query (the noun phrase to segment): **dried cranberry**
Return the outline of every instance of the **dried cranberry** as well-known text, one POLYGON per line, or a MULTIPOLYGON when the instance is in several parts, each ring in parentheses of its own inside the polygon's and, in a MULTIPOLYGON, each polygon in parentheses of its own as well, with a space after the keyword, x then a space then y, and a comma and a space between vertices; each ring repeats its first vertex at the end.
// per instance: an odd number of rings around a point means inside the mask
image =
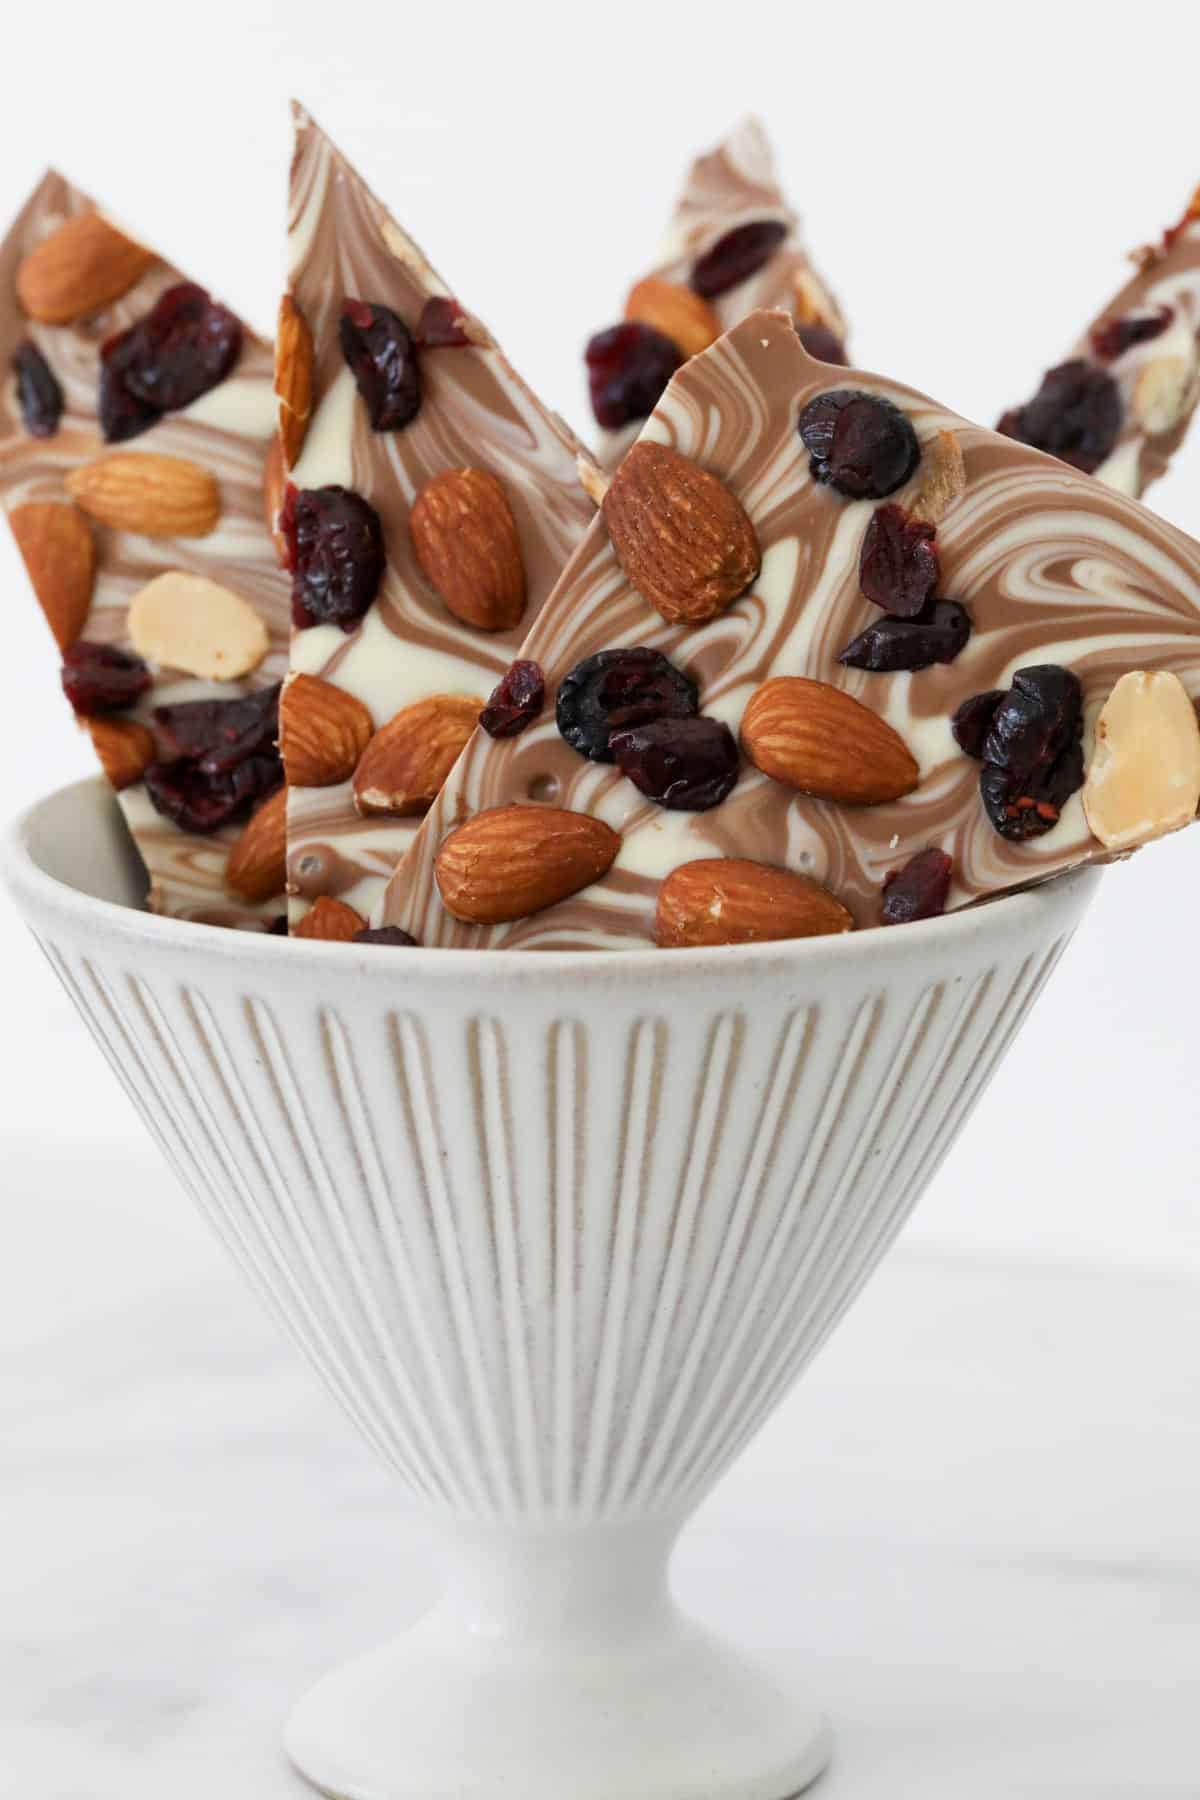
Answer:
POLYGON ((706 299, 717 297, 755 274, 768 260, 787 235, 787 226, 778 220, 751 221, 735 228, 719 239, 694 265, 690 280, 691 289, 706 299))
POLYGON ((185 831, 205 835, 246 816, 256 803, 276 790, 283 782, 282 764, 275 753, 253 754, 225 773, 209 773, 201 763, 188 758, 155 762, 148 767, 144 776, 147 794, 157 811, 185 831))
POLYGON ((930 600, 920 612, 911 618, 888 617, 874 623, 856 637, 839 656, 840 664, 873 672, 888 672, 923 669, 936 663, 949 663, 959 655, 969 639, 972 626, 970 617, 965 608, 954 601, 930 600))
POLYGON ((1124 315, 1102 321, 1091 330, 1090 341, 1093 354, 1104 361, 1112 361, 1133 345, 1149 341, 1162 334, 1174 318, 1174 309, 1168 305, 1160 305, 1150 312, 1124 315))
POLYGON ((599 426, 612 431, 649 416, 684 357, 676 344, 666 335, 642 323, 626 322, 598 333, 589 340, 585 352, 593 412, 599 426))
POLYGON ((179 283, 164 291, 150 313, 123 334, 124 348, 121 354, 121 373, 125 389, 145 405, 161 413, 182 409, 216 386, 232 371, 240 353, 243 331, 239 320, 226 308, 213 301, 207 291, 193 283, 179 283))
POLYGON ((543 671, 535 661, 519 660, 514 662, 491 694, 487 705, 480 713, 479 723, 492 738, 506 738, 518 735, 541 713, 544 704, 545 686, 543 671))
POLYGON ((91 716, 115 712, 132 707, 151 685, 151 673, 142 658, 112 646, 80 639, 67 651, 62 666, 61 677, 64 693, 77 714, 91 716))
POLYGON ((283 499, 276 520, 276 529, 284 547, 284 568, 294 574, 296 549, 296 508, 298 491, 294 483, 289 481, 285 487, 283 499))
POLYGON ((97 416, 103 438, 108 443, 124 442, 142 433, 157 423, 162 416, 158 408, 140 399, 126 383, 127 366, 135 359, 137 348, 132 329, 107 340, 101 348, 97 416))
POLYGON ((998 432, 1055 456, 1084 472, 1093 473, 1112 451, 1121 430, 1122 409, 1119 391, 1111 375, 1079 358, 1054 367, 1047 372, 1036 395, 1030 401, 1004 414, 997 425, 998 432))
POLYGON ((884 881, 881 924, 896 925, 941 915, 944 911, 952 872, 952 860, 946 853, 936 848, 928 848, 915 854, 902 869, 890 873, 884 881))
POLYGON ((254 692, 221 700, 205 699, 158 706, 153 713, 161 743, 172 758, 185 758, 197 762, 205 774, 216 775, 227 774, 250 756, 274 750, 278 735, 280 683, 254 692))
POLYGON ((797 334, 803 347, 809 355, 822 362, 833 365, 846 366, 848 361, 844 345, 835 333, 826 325, 818 321, 796 326, 797 334))
POLYGON ((983 746, 983 768, 980 779, 981 795, 991 823, 1002 836, 1017 841, 1043 834, 1057 824, 1064 803, 1083 784, 1082 719, 1082 690, 1075 674, 1054 664, 1018 670, 1011 689, 997 702, 983 746))
POLYGON ((417 939, 400 927, 388 926, 376 928, 364 928, 355 934, 352 941, 359 944, 380 945, 399 947, 417 947, 417 939))
POLYGON ((331 622, 349 631, 365 614, 377 595, 385 564, 382 530, 377 512, 364 498, 342 486, 297 491, 288 539, 292 552, 293 578, 293 619, 298 628, 331 622))
POLYGON ((564 740, 589 760, 606 763, 615 760, 609 743, 613 732, 667 718, 684 719, 698 712, 698 690, 693 680, 655 649, 636 647, 601 651, 581 661, 562 679, 556 701, 556 725, 564 740))
POLYGON ((1000 702, 1005 698, 1005 690, 990 690, 970 697, 961 704, 953 716, 951 726, 953 737, 966 754, 978 760, 983 760, 983 746, 1000 702))
POLYGON ((339 324, 339 337, 343 356, 352 373, 375 431, 398 430, 410 424, 420 410, 422 395, 421 375, 416 350, 408 328, 395 312, 385 306, 346 299, 339 324))
POLYGON ((472 341, 464 327, 467 316, 457 300, 449 297, 433 296, 426 301, 419 319, 416 334, 416 343, 422 348, 465 347, 472 341))
POLYGON ((863 596, 887 612, 903 619, 917 616, 933 593, 941 574, 934 525, 909 516, 901 506, 891 502, 876 509, 867 528, 860 553, 859 578, 863 596))
POLYGON ((288 933, 288 916, 284 914, 276 917, 267 928, 267 934, 286 937, 288 933))
POLYGON ((12 366, 16 375, 19 403, 26 430, 32 436, 38 438, 52 437, 58 431, 64 404, 62 388, 42 353, 34 343, 26 341, 18 347, 12 358, 12 366))
POLYGON ((704 717, 665 717, 613 734, 610 742, 611 754, 621 770, 643 794, 668 810, 705 811, 722 803, 738 780, 739 755, 737 743, 726 724, 704 717))
POLYGON ((853 499, 882 498, 902 485, 915 470, 921 455, 915 432, 907 417, 886 398, 855 390, 831 390, 810 401, 799 414, 798 432, 811 458, 811 472, 816 480, 853 499))

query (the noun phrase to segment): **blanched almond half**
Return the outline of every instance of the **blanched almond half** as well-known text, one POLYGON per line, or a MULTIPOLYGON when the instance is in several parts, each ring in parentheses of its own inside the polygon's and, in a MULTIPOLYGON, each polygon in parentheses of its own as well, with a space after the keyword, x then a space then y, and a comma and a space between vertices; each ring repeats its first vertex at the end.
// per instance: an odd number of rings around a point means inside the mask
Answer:
POLYGON ((1194 407, 1197 395, 1198 373, 1195 359, 1176 355, 1167 355, 1147 362, 1137 378, 1131 400, 1131 411, 1136 422, 1151 436, 1160 435, 1174 428, 1194 407))
POLYGON ((1179 678, 1170 672, 1132 671, 1117 681, 1097 720, 1094 749, 1081 796, 1091 833, 1108 849, 1127 850, 1189 824, 1195 816, 1200 799, 1200 731, 1195 708, 1179 678))
POLYGON ((264 623, 247 600, 211 579, 175 570, 157 577, 140 590, 129 607, 128 630, 134 648, 146 661, 214 681, 236 680, 255 669, 268 651, 269 637, 264 623))

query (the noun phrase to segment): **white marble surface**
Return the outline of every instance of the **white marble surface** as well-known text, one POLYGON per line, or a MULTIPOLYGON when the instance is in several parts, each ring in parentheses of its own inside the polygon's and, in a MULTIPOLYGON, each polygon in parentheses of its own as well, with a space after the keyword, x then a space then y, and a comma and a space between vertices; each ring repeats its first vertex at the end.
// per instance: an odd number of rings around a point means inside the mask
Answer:
MULTIPOLYGON (((1054 1795, 1107 1800, 1200 1794, 1200 1289, 1160 1272, 999 1260, 902 1245, 804 1383, 700 1514, 677 1559, 680 1597, 715 1624, 789 1644, 837 1721, 838 1762, 819 1792, 831 1800, 993 1800, 1054 1795)), ((50 1800, 298 1800, 306 1792, 276 1748, 287 1701, 320 1669, 400 1628, 431 1599, 437 1579, 426 1542, 405 1520, 394 1489, 205 1236, 148 1147, 48 1145, 14 1130, 5 1138, 5 1214, 18 1223, 0 1265, 0 1794, 50 1800)))

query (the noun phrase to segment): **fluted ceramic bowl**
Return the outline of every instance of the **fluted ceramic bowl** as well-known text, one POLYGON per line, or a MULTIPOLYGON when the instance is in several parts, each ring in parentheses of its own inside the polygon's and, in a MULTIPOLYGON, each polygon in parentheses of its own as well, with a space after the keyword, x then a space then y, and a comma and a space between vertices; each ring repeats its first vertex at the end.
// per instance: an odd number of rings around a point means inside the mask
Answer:
POLYGON ((830 1751, 826 1724, 789 1669, 701 1631, 671 1601, 666 1564, 680 1527, 823 1343, 888 1247, 1016 1034, 1095 889, 1089 872, 950 918, 858 935, 736 949, 598 955, 405 951, 265 938, 156 919, 137 910, 140 875, 114 803, 95 780, 60 791, 28 812, 7 838, 7 878, 32 931, 173 1167, 358 1426, 445 1535, 453 1575, 443 1603, 419 1627, 330 1675, 296 1706, 285 1737, 293 1761, 323 1791, 362 1800, 784 1800, 820 1773, 830 1751))

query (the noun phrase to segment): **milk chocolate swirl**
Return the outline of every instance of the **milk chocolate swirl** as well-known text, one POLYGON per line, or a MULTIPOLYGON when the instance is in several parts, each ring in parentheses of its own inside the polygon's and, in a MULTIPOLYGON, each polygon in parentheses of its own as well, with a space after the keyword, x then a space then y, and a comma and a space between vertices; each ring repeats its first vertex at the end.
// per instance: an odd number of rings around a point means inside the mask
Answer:
POLYGON ((524 648, 545 668, 550 694, 579 659, 604 648, 647 643, 665 652, 699 682, 702 710, 737 729, 750 694, 769 676, 800 675, 835 684, 880 712, 905 740, 920 766, 920 786, 902 801, 867 807, 839 806, 802 797, 746 765, 729 799, 708 813, 669 813, 649 803, 612 767, 583 760, 558 737, 552 716, 510 743, 474 736, 387 895, 381 918, 409 929, 423 944, 510 948, 628 948, 651 943, 657 885, 679 863, 714 855, 748 857, 810 874, 831 889, 864 925, 877 922, 883 878, 921 848, 940 845, 953 859, 952 909, 1105 854, 1089 833, 1078 792, 1047 835, 1015 844, 997 835, 980 805, 979 765, 959 751, 949 725, 957 705, 976 692, 1007 687, 1017 668, 1050 661, 1076 671, 1085 694, 1085 754, 1090 756, 1095 717, 1116 680, 1129 669, 1173 670, 1193 697, 1200 695, 1200 546, 1140 505, 1053 459, 959 418, 920 394, 877 376, 820 365, 806 355, 785 315, 760 312, 679 371, 647 427, 647 437, 673 446, 727 482, 749 514, 763 550, 762 574, 750 593, 714 622, 692 631, 666 625, 623 577, 601 517, 592 525, 524 648), (964 455, 966 486, 938 525, 942 594, 969 607, 975 631, 957 661, 912 673, 870 674, 840 667, 837 655, 879 612, 862 597, 858 580, 859 551, 874 502, 852 502, 814 480, 795 426, 800 409, 819 393, 846 386, 887 396, 911 419, 924 453, 914 476, 890 498, 903 505, 920 485, 930 444, 943 429, 955 433, 964 455), (531 797, 601 817, 622 835, 622 849, 609 874, 582 893, 532 917, 487 929, 459 924, 442 907, 432 869, 439 842, 454 822, 481 809, 531 797))
MULTIPOLYGON (((509 665, 595 510, 578 484, 576 461, 581 448, 564 423, 541 404, 483 332, 483 343, 421 352, 423 403, 414 421, 400 431, 374 432, 338 343, 338 321, 346 298, 388 306, 415 332, 425 301, 453 292, 321 130, 297 108, 290 210, 290 274, 292 294, 313 331, 316 349, 316 405, 303 452, 291 478, 300 489, 340 483, 368 499, 381 518, 388 566, 377 598, 357 630, 322 624, 294 633, 290 667, 344 687, 367 705, 378 729, 407 704, 440 693, 478 697, 481 705, 509 665), (483 633, 453 617, 420 573, 409 538, 408 518, 419 490, 437 473, 466 466, 488 470, 500 480, 517 523, 529 597, 522 621, 509 630, 483 633)), ((382 816, 359 818, 349 786, 289 790, 288 873, 296 918, 321 894, 336 895, 365 914, 378 902, 388 876, 414 836, 418 820, 382 816)))
MULTIPOLYGON (((264 662, 242 682, 207 683, 168 669, 155 670, 153 688, 130 716, 149 724, 152 707, 166 702, 203 697, 226 698, 277 682, 285 672, 289 621, 288 587, 263 519, 262 481, 265 446, 274 428, 271 348, 244 329, 240 360, 225 380, 186 409, 166 416, 126 447, 186 458, 213 472, 220 486, 221 518, 215 531, 204 538, 153 538, 95 527, 98 575, 84 637, 129 648, 126 619, 130 599, 152 578, 172 568, 208 577, 234 590, 254 606, 268 627, 271 648, 264 662)), ((94 202, 55 173, 45 175, 0 246, 0 500, 7 512, 29 500, 67 500, 65 476, 107 449, 97 425, 99 354, 103 341, 145 315, 165 289, 188 278, 161 262, 150 268, 129 292, 102 314, 68 326, 46 325, 24 318, 16 298, 16 272, 25 255, 68 217, 94 209, 94 202), (60 429, 50 438, 34 438, 26 433, 11 372, 12 353, 26 339, 37 345, 62 387, 65 403, 60 429)), ((120 803, 148 872, 150 907, 172 916, 225 925, 260 927, 280 915, 283 899, 254 906, 227 892, 222 879, 237 825, 203 838, 184 832, 155 812, 141 783, 120 794, 120 803)))

